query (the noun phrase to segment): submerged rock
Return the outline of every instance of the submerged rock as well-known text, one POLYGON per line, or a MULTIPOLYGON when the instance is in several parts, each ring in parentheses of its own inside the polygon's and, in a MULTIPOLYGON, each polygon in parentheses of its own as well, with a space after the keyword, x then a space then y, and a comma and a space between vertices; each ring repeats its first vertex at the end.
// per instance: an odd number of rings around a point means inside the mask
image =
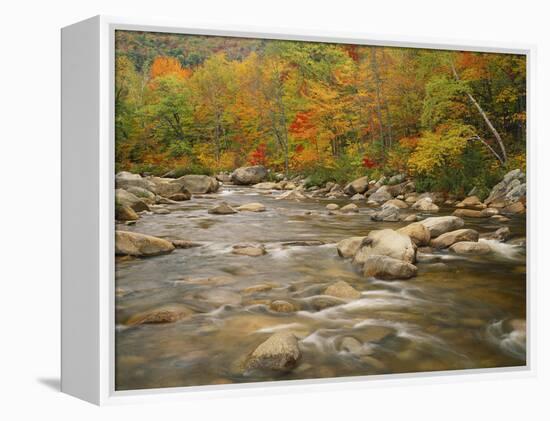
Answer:
POLYGON ((301 356, 301 353, 298 346, 298 341, 293 333, 285 332, 279 332, 274 334, 260 345, 251 353, 246 362, 246 369, 252 369, 282 371, 288 371, 294 368, 301 356))
POLYGON ((295 305, 294 304, 287 301, 281 300, 276 300, 271 302, 269 306, 270 310, 277 312, 285 313, 289 313, 297 311, 299 308, 295 305))
POLYGON ((192 248, 201 246, 201 244, 187 240, 172 240, 172 244, 177 248, 184 249, 192 248))
POLYGON ((242 244, 233 246, 232 254, 241 255, 252 257, 256 257, 264 255, 267 253, 263 245, 257 245, 242 244))
POLYGON ((356 299, 361 297, 361 293, 354 288, 345 281, 339 281, 326 288, 323 295, 333 296, 338 298, 347 299, 356 299))
POLYGON ((417 275, 417 267, 402 260, 395 259, 387 256, 375 255, 370 255, 365 260, 363 267, 363 274, 367 277, 374 277, 382 279, 408 279, 417 275))
POLYGON ((328 210, 337 210, 341 207, 339 205, 332 203, 328 204, 326 206, 327 211, 328 210))
POLYGON ((195 313, 191 309, 181 304, 171 304, 133 315, 127 320, 125 324, 132 326, 144 324, 155 324, 172 323, 191 316, 195 313))
POLYGON ((478 255, 487 254, 491 252, 491 248, 488 244, 484 242, 480 242, 462 241, 463 242, 458 242, 452 245, 449 249, 457 254, 467 255, 472 254, 478 255))
POLYGON ((508 240, 511 236, 511 232, 509 228, 507 227, 501 227, 494 232, 489 235, 488 238, 496 240, 500 242, 504 242, 508 240))
POLYGON ((143 234, 133 232, 116 230, 115 235, 115 255, 142 256, 153 256, 172 252, 175 248, 172 242, 159 238, 143 234))
POLYGON ((280 190, 281 188, 279 184, 280 183, 270 182, 263 182, 252 185, 255 188, 265 190, 280 190))
POLYGON ((247 203, 249 204, 244 204, 236 208, 237 211, 260 212, 264 212, 266 209, 264 205, 260 203, 247 203))
POLYGON ((238 212, 228 204, 225 202, 221 202, 221 203, 215 206, 208 210, 208 213, 211 214, 225 215, 226 214, 234 214, 238 212))

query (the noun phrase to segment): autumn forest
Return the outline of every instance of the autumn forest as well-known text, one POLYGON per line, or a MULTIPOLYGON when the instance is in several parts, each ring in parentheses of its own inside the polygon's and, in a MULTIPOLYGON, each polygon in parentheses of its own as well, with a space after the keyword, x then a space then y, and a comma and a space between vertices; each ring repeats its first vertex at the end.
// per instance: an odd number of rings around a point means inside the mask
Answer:
POLYGON ((246 165, 262 164, 276 172, 308 176, 312 185, 329 181, 343 182, 366 174, 373 178, 386 174, 404 173, 415 177, 418 190, 438 190, 462 194, 475 187, 482 196, 511 168, 525 168, 526 136, 526 58, 521 55, 446 51, 322 43, 116 31, 116 169, 146 174, 161 175, 171 170, 179 174, 212 174, 246 165))

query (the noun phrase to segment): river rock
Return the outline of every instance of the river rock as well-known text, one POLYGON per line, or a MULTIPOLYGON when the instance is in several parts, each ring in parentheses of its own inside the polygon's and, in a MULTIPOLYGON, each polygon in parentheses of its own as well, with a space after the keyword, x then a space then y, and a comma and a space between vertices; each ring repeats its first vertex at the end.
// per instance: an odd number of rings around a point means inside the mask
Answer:
POLYGON ((477 210, 467 209, 457 209, 453 212, 453 216, 462 217, 476 218, 480 218, 484 217, 481 211, 477 210))
POLYGON ((317 311, 321 311, 325 309, 343 304, 347 301, 336 297, 328 296, 318 296, 312 298, 310 303, 313 308, 317 311))
POLYGON ((526 191, 526 187, 520 187, 525 181, 525 174, 519 169, 515 169, 506 174, 501 182, 494 186, 484 203, 488 205, 492 205, 494 208, 496 203, 504 203, 507 201, 506 196, 515 189, 517 189, 509 198, 508 202, 509 204, 511 199, 516 201, 522 198, 521 193, 526 191))
POLYGON ((151 181, 147 179, 142 177, 138 174, 134 174, 126 171, 123 171, 116 174, 115 179, 115 184, 118 189, 125 189, 131 186, 139 187, 150 191, 156 194, 155 188, 155 184, 151 181))
POLYGON ((135 212, 148 211, 151 209, 149 207, 144 201, 133 194, 123 189, 115 189, 115 202, 117 206, 126 206, 132 208, 135 212))
POLYGON ((292 190, 286 192, 275 198, 275 200, 292 200, 299 201, 307 199, 307 198, 304 194, 297 190, 292 190))
POLYGON ((362 194, 361 194, 358 193, 354 195, 349 199, 355 201, 366 199, 365 198, 362 194))
POLYGON ((503 215, 498 214, 490 217, 490 219, 501 223, 509 222, 510 220, 511 219, 503 215))
POLYGON ((237 210, 236 210, 228 204, 225 202, 221 202, 221 203, 209 209, 208 212, 210 214, 224 215, 229 214, 233 214, 237 213, 237 210))
POLYGON ((139 217, 139 216, 131 207, 127 206, 117 206, 116 208, 115 215, 115 219, 119 221, 134 221, 140 218, 139 217))
POLYGON ((435 238, 444 233, 462 228, 464 225, 464 220, 456 216, 444 216, 440 217, 431 217, 419 222, 423 225, 430 231, 431 238, 435 238))
POLYGON ((172 240, 172 244, 173 244, 175 248, 184 249, 192 248, 201 246, 201 244, 187 240, 172 240))
POLYGON ((263 181, 267 176, 267 170, 264 166, 256 165, 257 166, 241 167, 235 170, 231 175, 231 181, 236 184, 243 185, 252 185, 257 184, 263 181))
POLYGON ((497 215, 501 212, 498 209, 489 207, 480 211, 482 217, 491 217, 495 215, 497 215))
POLYGON ((231 181, 231 174, 223 172, 215 175, 216 180, 223 183, 230 183, 231 181))
POLYGON ((169 253, 173 251, 175 247, 172 242, 159 238, 139 233, 117 230, 115 233, 115 254, 118 255, 141 256, 151 256, 169 253))
POLYGON ((146 324, 157 324, 172 323, 191 316, 195 313, 191 309, 181 304, 169 304, 150 310, 133 315, 127 320, 125 324, 131 326, 146 324))
POLYGON ((472 196, 467 197, 456 205, 456 207, 472 207, 477 206, 482 204, 481 200, 476 196, 474 195, 472 196))
POLYGON ((369 181, 367 176, 366 176, 359 178, 349 183, 344 187, 344 191, 347 195, 352 196, 356 194, 362 194, 366 192, 368 188, 368 183, 369 181))
POLYGON ((345 213, 357 213, 359 210, 358 206, 356 204, 350 203, 340 208, 340 212, 345 213))
POLYGON ((332 203, 328 204, 326 206, 327 211, 328 210, 337 210, 339 209, 339 205, 332 203))
POLYGON ((325 289, 324 294, 325 295, 331 296, 343 299, 356 299, 361 297, 361 293, 354 288, 345 281, 338 281, 325 289))
POLYGON ((491 252, 491 248, 488 244, 484 242, 480 242, 462 241, 463 242, 458 242, 452 245, 449 249, 457 254, 461 254, 466 255, 473 254, 478 255, 487 254, 491 252))
POLYGON ((299 308, 295 305, 294 304, 287 301, 281 300, 276 300, 271 302, 269 306, 270 310, 277 312, 284 313, 291 313, 297 311, 299 308))
POLYGON ((253 185, 254 188, 265 190, 280 190, 282 189, 279 183, 273 182, 262 182, 253 185))
POLYGON ((505 202, 505 203, 509 204, 514 203, 525 198, 527 191, 527 187, 526 183, 524 183, 516 186, 510 189, 506 194, 504 198, 505 202))
POLYGON ((507 227, 501 227, 494 232, 489 235, 488 238, 496 240, 500 242, 504 242, 510 239, 511 235, 511 230, 507 227))
POLYGON ((402 260, 392 258, 387 256, 379 255, 369 255, 365 260, 363 267, 363 274, 367 277, 374 277, 382 279, 408 279, 417 275, 417 267, 402 260))
POLYGON ((172 181, 173 184, 178 184, 184 186, 190 193, 195 194, 202 194, 213 193, 217 191, 219 187, 219 182, 215 178, 205 175, 198 175, 192 174, 190 175, 185 175, 177 179, 172 181))
POLYGON ((191 198, 191 193, 187 191, 188 192, 182 192, 173 194, 168 197, 168 199, 178 202, 183 201, 190 200, 191 198))
POLYGON ((479 238, 479 233, 472 229, 461 229, 453 231, 442 234, 430 242, 430 245, 435 248, 441 249, 449 247, 454 244, 458 242, 477 242, 479 238))
POLYGON ((288 371, 295 367, 301 356, 300 350, 298 346, 298 342, 294 334, 289 332, 277 332, 261 344, 251 353, 246 362, 246 368, 250 370, 252 369, 282 371, 288 371))
POLYGON ((125 189, 128 192, 133 194, 144 201, 149 204, 154 204, 156 199, 156 195, 150 191, 141 187, 135 186, 130 186, 125 189))
POLYGON ((521 214, 525 213, 525 207, 523 203, 519 201, 508 205, 504 208, 502 209, 503 213, 514 214, 521 214))
POLYGON ((402 220, 405 222, 414 222, 420 219, 419 218, 416 214, 412 214, 404 216, 402 220))
POLYGON ((337 243, 337 250, 340 257, 347 258, 352 258, 357 252, 361 246, 362 242, 367 237, 361 236, 353 237, 344 239, 337 243))
POLYGON ((264 255, 267 253, 263 245, 240 244, 233 246, 232 254, 241 255, 252 257, 256 257, 264 255))
POLYGON ((412 206, 412 209, 428 212, 437 212, 439 211, 439 207, 434 203, 433 202, 432 198, 428 197, 424 197, 415 202, 412 206))
POLYGON ((410 224, 397 230, 397 232, 404 234, 410 237, 416 246, 425 246, 429 244, 431 237, 429 229, 424 225, 418 222, 414 222, 410 224))
POLYGON ((361 246, 355 255, 353 261, 356 264, 363 266, 369 255, 381 255, 390 257, 410 263, 415 263, 416 248, 409 236, 390 229, 379 230, 371 231, 363 241, 361 246))
POLYGON ((386 202, 382 207, 380 211, 376 212, 371 215, 372 220, 376 221, 395 222, 400 221, 400 216, 399 212, 400 208, 386 202))
POLYGON ((384 203, 384 205, 392 205, 397 207, 401 209, 405 209, 409 207, 407 203, 405 201, 398 199, 391 199, 384 203))
POLYGON ((245 288, 242 292, 245 294, 254 294, 262 292, 266 292, 271 290, 276 286, 272 284, 258 284, 245 288))
POLYGON ((391 185, 395 185, 401 183, 405 180, 406 176, 405 174, 397 174, 391 177, 390 177, 387 184, 391 185))
POLYGON ((374 204, 380 204, 392 199, 394 197, 390 194, 389 187, 390 186, 383 186, 379 188, 373 193, 374 194, 369 195, 367 203, 374 204))
POLYGON ((260 212, 264 212, 266 209, 264 205, 260 203, 247 203, 249 204, 244 204, 236 208, 237 211, 260 212))

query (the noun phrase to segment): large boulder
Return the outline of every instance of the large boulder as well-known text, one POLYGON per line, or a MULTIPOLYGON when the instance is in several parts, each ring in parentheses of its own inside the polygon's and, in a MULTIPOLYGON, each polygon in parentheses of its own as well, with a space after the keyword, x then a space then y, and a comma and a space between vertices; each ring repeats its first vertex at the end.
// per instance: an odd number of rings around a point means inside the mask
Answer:
POLYGON ((267 170, 264 166, 258 165, 257 166, 241 167, 235 170, 231 175, 231 181, 236 184, 243 185, 251 185, 259 183, 263 181, 267 176, 267 170))
POLYGON ((477 242, 479 238, 479 233, 472 229, 461 229, 453 231, 442 234, 430 242, 430 246, 436 248, 440 249, 449 247, 454 244, 458 242, 477 242))
POLYGON ((349 183, 344 187, 344 191, 347 195, 352 196, 356 194, 362 194, 366 192, 368 188, 368 185, 369 181, 367 176, 366 176, 359 178, 349 183))
POLYGON ((347 258, 352 258, 357 252, 361 246, 362 242, 366 237, 356 236, 358 237, 352 237, 344 239, 337 243, 337 250, 340 257, 347 258))
POLYGON ((172 252, 175 248, 172 242, 159 238, 139 233, 117 230, 115 233, 115 254, 118 255, 141 256, 153 256, 172 252))
POLYGON ((215 178, 205 175, 196 175, 193 174, 189 175, 185 175, 171 182, 177 184, 184 186, 190 193, 195 194, 202 194, 213 193, 217 191, 219 187, 219 182, 215 178))
POLYGON ((338 281, 325 289, 324 294, 325 295, 331 296, 343 299, 356 299, 361 297, 361 293, 354 288, 345 281, 338 281))
POLYGON ((152 181, 142 177, 138 174, 134 174, 126 171, 123 171, 116 174, 115 179, 115 184, 117 188, 125 189, 131 186, 139 187, 150 191, 156 193, 155 189, 155 185, 152 181))
POLYGON ((374 277, 382 279, 408 279, 417 275, 417 267, 402 260, 392 258, 387 256, 377 255, 371 255, 367 257, 363 266, 363 275, 369 277, 374 277))
POLYGON ((404 234, 409 236, 416 246, 426 246, 429 244, 431 237, 430 232, 427 227, 422 224, 417 222, 414 222, 410 224, 397 230, 397 232, 404 234))
POLYGON ((176 180, 168 178, 163 178, 155 177, 151 179, 154 181, 156 188, 156 193, 160 196, 165 197, 169 197, 176 194, 182 193, 191 196, 191 194, 185 186, 183 182, 179 182, 176 180))
POLYGON ((525 198, 527 191, 527 187, 526 183, 523 183, 518 185, 511 189, 507 192, 504 199, 506 204, 511 204, 519 201, 523 198, 525 198))
POLYGON ((390 229, 379 230, 371 231, 363 241, 361 246, 355 255, 353 262, 363 266, 368 256, 377 255, 387 256, 410 263, 415 263, 416 248, 409 236, 390 229))
POLYGON ((464 225, 464 220, 456 216, 443 216, 441 217, 433 217, 427 218, 419 223, 423 225, 429 230, 431 238, 435 238, 444 233, 462 228, 464 225))
POLYGON ((524 195, 525 197, 526 187, 521 187, 525 182, 525 174, 518 168, 507 173, 503 178, 503 180, 494 186, 484 203, 488 205, 493 205, 495 208, 497 204, 520 200, 524 195), (513 190, 514 192, 508 196, 513 190))
POLYGON ((148 204, 154 204, 156 200, 156 195, 149 190, 140 187, 134 186, 130 186, 125 189, 125 190, 130 193, 141 199, 148 204))
POLYGON ((246 362, 246 368, 249 369, 281 371, 288 371, 295 367, 301 355, 297 340, 294 334, 289 332, 277 332, 261 344, 251 353, 246 362))
POLYGON ((130 208, 137 212, 146 211, 150 210, 149 206, 143 200, 131 193, 123 189, 115 189, 115 200, 116 206, 124 207, 125 206, 130 208))
POLYGON ((463 242, 458 242, 449 247, 449 251, 450 250, 457 254, 466 255, 478 255, 487 254, 491 252, 491 248, 488 243, 484 242, 461 241, 463 242))

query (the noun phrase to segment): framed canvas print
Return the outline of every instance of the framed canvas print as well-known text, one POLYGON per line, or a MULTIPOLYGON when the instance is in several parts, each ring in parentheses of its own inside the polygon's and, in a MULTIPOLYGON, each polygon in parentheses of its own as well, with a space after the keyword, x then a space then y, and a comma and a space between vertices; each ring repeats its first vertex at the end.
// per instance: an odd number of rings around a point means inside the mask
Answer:
POLYGON ((97 16, 62 30, 62 391, 99 404, 144 399, 265 391, 266 386, 292 391, 339 385, 364 385, 375 379, 402 382, 461 374, 475 377, 529 373, 532 369, 528 267, 530 48, 492 45, 463 45, 340 34, 259 32, 240 28, 197 28, 97 16))

